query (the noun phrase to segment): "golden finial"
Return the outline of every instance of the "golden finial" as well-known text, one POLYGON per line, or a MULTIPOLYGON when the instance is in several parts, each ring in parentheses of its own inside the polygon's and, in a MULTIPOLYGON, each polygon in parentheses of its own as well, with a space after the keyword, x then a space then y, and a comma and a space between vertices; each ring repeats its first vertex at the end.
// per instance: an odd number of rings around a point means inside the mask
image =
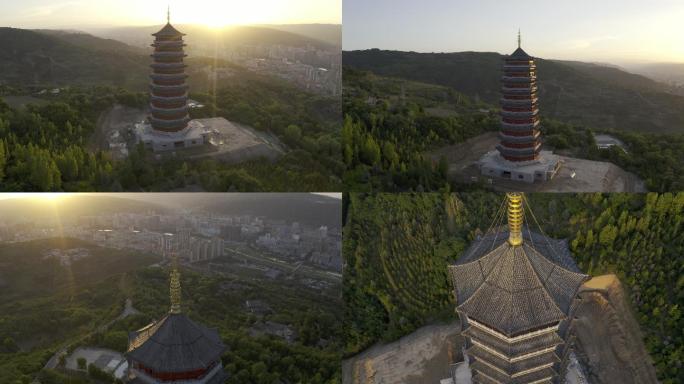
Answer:
POLYGON ((521 245, 523 241, 522 236, 523 212, 522 201, 522 193, 508 193, 506 194, 508 205, 508 217, 509 237, 508 242, 513 246, 517 246, 521 245))
POLYGON ((180 274, 178 270, 177 263, 177 255, 175 252, 173 255, 173 262, 172 270, 170 276, 170 292, 171 306, 170 313, 175 314, 181 313, 181 291, 180 274))
POLYGON ((519 28, 518 35, 518 48, 521 48, 521 33, 519 28))
POLYGON ((170 5, 168 5, 167 8, 167 23, 171 24, 170 23, 170 5))

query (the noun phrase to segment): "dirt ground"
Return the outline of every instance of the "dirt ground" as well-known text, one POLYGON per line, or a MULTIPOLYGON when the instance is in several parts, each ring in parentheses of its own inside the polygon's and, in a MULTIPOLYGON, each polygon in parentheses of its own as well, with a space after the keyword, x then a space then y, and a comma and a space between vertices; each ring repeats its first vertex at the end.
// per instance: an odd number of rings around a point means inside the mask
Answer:
POLYGON ((122 159, 127 156, 127 152, 121 149, 126 148, 134 142, 134 138, 130 132, 133 128, 135 123, 145 120, 147 116, 147 111, 120 105, 116 105, 102 113, 98 119, 95 132, 91 137, 89 141, 89 147, 93 150, 101 150, 109 152, 114 159, 122 159))
POLYGON ((491 186, 494 190, 505 191, 536 192, 646 192, 645 184, 637 176, 620 168, 612 163, 587 160, 563 156, 559 156, 563 164, 558 174, 551 180, 543 183, 538 182, 531 184, 496 178, 492 179, 481 176, 476 163, 487 152, 494 150, 499 140, 497 132, 489 132, 470 139, 463 143, 438 149, 428 154, 435 162, 444 156, 449 163, 449 179, 458 183, 469 183, 480 182, 491 186))
POLYGON ((415 332, 391 343, 385 344, 379 344, 343 362, 343 384, 413 384, 436 383, 450 375, 449 368, 454 356, 461 350, 463 340, 460 335, 460 322, 456 322, 446 325, 432 325, 421 328, 415 332))
POLYGON ((630 309, 620 282, 613 274, 594 278, 583 285, 579 294, 583 301, 576 311, 575 333, 577 337, 577 356, 584 366, 590 382, 596 384, 622 383, 627 384, 654 384, 658 383, 652 360, 646 350, 640 328, 630 309))

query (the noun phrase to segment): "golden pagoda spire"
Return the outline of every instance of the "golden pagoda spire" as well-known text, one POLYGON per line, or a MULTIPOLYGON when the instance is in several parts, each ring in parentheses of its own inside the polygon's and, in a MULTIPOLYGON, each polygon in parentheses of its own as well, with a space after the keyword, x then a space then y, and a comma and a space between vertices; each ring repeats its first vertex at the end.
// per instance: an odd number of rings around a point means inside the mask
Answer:
POLYGON ((521 33, 519 28, 518 35, 518 48, 521 48, 521 33))
POLYGON ((170 295, 171 305, 170 314, 177 314, 181 313, 181 291, 180 274, 178 270, 177 263, 177 255, 176 253, 173 254, 172 269, 170 275, 170 295))
POLYGON ((515 246, 522 245, 523 241, 522 236, 523 212, 523 201, 522 193, 507 193, 508 217, 509 237, 508 241, 510 245, 515 246))

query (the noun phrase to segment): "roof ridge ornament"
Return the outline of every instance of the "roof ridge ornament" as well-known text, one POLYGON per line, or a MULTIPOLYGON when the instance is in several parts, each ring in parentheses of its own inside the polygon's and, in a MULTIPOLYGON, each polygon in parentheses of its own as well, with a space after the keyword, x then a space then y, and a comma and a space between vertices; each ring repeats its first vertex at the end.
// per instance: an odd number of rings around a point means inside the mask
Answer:
POLYGON ((170 314, 181 314, 181 293, 180 272, 178 271, 177 260, 177 253, 173 252, 173 262, 172 270, 170 274, 170 299, 171 303, 170 314))
POLYGON ((511 246, 520 246, 523 242, 522 234, 523 214, 523 198, 522 193, 518 192, 513 193, 507 193, 506 196, 508 208, 508 217, 509 237, 508 241, 511 246))

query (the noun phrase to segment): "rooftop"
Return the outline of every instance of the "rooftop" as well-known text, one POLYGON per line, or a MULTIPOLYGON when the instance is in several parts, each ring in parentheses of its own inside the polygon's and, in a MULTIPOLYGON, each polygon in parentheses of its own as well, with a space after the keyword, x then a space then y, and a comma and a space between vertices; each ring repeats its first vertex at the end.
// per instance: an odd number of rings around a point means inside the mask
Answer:
POLYGON ((508 232, 499 228, 476 241, 455 264, 449 267, 455 289, 459 312, 510 337, 555 324, 565 319, 579 288, 588 277, 580 272, 571 257, 566 242, 555 240, 523 228, 522 194, 508 194, 508 232))
POLYGON ((191 371, 199 369, 206 369, 219 360, 221 355, 224 351, 225 347, 216 329, 211 329, 194 322, 186 316, 180 314, 169 314, 161 320, 129 335, 129 349, 126 355, 131 359, 137 361, 149 368, 162 372, 174 372, 191 371))
POLYGON ((151 35, 153 36, 166 37, 172 37, 185 36, 185 34, 179 31, 169 23, 167 23, 161 30, 151 35))

